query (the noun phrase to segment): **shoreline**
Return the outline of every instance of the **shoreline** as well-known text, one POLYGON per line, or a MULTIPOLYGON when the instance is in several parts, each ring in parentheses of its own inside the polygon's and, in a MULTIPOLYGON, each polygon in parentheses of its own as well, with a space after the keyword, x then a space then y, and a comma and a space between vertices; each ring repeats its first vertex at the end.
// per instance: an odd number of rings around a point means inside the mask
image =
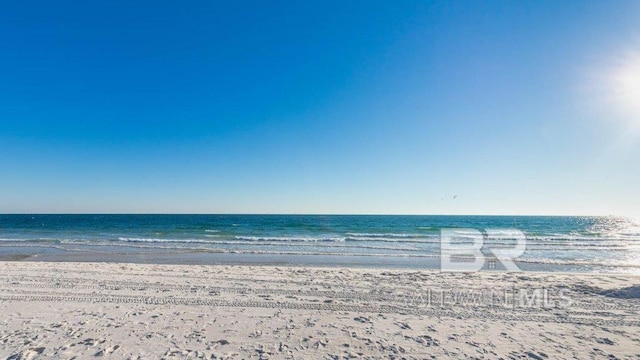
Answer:
POLYGON ((269 266, 185 265, 116 263, 4 261, 0 263, 0 301, 5 318, 0 321, 0 356, 69 357, 109 356, 113 358, 205 358, 209 359, 260 358, 396 358, 419 359, 431 356, 480 357, 580 358, 613 356, 631 358, 640 355, 640 290, 640 276, 518 272, 441 273, 433 270, 269 266), (483 303, 475 297, 460 298, 465 294, 482 294, 511 294, 506 304, 499 295, 496 303, 483 303), (548 303, 534 294, 547 289, 548 303), (562 304, 562 295, 570 299, 571 304, 562 304), (521 298, 522 290, 529 297, 521 298))
MULTIPOLYGON (((198 249, 119 247, 97 247, 87 248, 81 247, 69 248, 47 245, 30 245, 0 244, 0 261, 57 262, 98 262, 144 264, 205 265, 283 266, 305 267, 354 268, 383 269, 440 270, 440 257, 435 255, 419 257, 359 255, 349 254, 292 254, 221 252, 198 249)), ((569 262, 562 264, 538 262, 525 259, 514 261, 519 268, 528 273, 562 273, 632 275, 640 275, 640 267, 594 264, 586 264, 569 262)), ((505 270, 499 262, 495 269, 484 266, 482 271, 505 270)))

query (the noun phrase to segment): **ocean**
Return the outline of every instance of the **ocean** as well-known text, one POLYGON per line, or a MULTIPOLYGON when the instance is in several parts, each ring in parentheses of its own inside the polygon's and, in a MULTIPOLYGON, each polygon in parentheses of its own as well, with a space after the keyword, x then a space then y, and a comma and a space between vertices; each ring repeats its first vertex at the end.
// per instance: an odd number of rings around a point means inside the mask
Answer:
POLYGON ((501 262, 490 249, 513 246, 513 240, 488 238, 486 229, 513 229, 521 231, 526 241, 526 250, 514 262, 524 271, 538 271, 640 273, 640 223, 631 219, 615 217, 485 216, 279 215, 0 215, 0 260, 73 261, 112 261, 157 263, 310 265, 315 266, 358 266, 439 269, 441 246, 440 237, 442 229, 471 230, 485 232, 483 252, 487 257, 484 270, 503 269, 501 262))

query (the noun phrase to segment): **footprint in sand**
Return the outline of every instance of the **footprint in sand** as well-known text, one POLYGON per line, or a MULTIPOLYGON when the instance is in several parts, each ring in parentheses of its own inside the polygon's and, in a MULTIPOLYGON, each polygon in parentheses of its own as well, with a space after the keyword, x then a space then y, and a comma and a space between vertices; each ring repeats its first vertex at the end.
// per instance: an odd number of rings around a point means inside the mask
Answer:
POLYGON ((45 349, 45 347, 36 347, 38 348, 33 348, 29 349, 17 354, 12 355, 7 358, 7 360, 30 360, 35 358, 39 355, 43 353, 45 349))
POLYGON ((121 347, 119 345, 115 345, 99 351, 95 354, 93 355, 96 357, 107 356, 111 354, 121 347))

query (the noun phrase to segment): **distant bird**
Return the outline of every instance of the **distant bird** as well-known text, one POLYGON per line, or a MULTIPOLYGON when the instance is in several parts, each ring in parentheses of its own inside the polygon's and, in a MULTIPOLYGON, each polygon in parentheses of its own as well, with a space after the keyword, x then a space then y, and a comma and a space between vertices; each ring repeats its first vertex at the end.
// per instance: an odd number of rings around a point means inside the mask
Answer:
POLYGON ((456 199, 458 195, 454 195, 453 197, 454 201, 456 199))

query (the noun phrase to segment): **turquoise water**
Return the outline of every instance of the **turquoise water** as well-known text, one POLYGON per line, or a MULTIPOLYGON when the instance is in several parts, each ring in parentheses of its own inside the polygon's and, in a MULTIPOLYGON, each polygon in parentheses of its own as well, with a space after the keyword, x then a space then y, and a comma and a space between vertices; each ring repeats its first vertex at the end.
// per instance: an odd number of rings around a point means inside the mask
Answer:
MULTIPOLYGON (((324 261, 339 261, 341 265, 357 264, 374 265, 391 261, 399 266, 438 268, 440 252, 440 230, 446 228, 467 228, 471 229, 508 228, 521 230, 526 236, 526 251, 516 262, 524 269, 552 271, 607 271, 640 272, 640 223, 629 219, 609 217, 462 216, 350 216, 292 215, 0 215, 0 254, 14 254, 25 251, 30 254, 55 254, 65 261, 65 254, 74 254, 74 259, 82 259, 82 254, 100 253, 116 261, 118 255, 151 253, 164 255, 164 261, 169 261, 173 255, 183 260, 204 254, 216 254, 212 262, 228 259, 237 259, 242 255, 251 262, 259 262, 276 257, 282 261, 295 259, 296 263, 320 264, 324 261)), ((485 247, 510 245, 499 240, 486 239, 485 247)))

